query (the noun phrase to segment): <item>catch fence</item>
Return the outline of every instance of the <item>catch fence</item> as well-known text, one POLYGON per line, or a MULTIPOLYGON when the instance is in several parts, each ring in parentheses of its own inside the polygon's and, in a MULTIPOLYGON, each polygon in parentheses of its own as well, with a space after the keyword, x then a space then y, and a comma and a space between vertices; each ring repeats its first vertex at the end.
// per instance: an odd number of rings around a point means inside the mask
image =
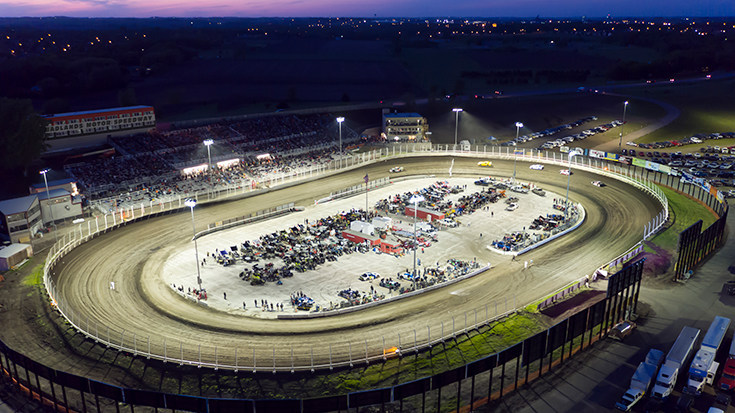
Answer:
POLYGON ((516 389, 556 369, 576 353, 584 351, 606 335, 614 325, 636 311, 642 275, 643 259, 629 265, 609 278, 608 289, 604 299, 574 314, 555 325, 505 349, 461 366, 430 376, 394 386, 331 396, 299 399, 229 399, 168 393, 156 391, 122 387, 53 369, 33 360, 0 342, 0 378, 29 397, 58 411, 94 412, 127 411, 134 412, 136 407, 151 407, 158 411, 233 412, 281 411, 311 413, 339 411, 369 407, 392 411, 441 411, 451 409, 474 409, 482 405, 495 402, 516 389))

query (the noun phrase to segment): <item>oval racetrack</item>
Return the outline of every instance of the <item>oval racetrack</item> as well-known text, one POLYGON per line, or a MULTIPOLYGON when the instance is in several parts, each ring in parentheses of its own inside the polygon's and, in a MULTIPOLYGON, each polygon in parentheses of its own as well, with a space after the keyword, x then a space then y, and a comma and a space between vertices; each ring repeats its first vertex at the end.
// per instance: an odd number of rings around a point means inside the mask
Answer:
MULTIPOLYGON (((238 365, 251 366, 254 348, 259 367, 278 366, 310 365, 310 350, 314 348, 314 364, 328 363, 329 345, 335 361, 365 357, 364 340, 369 339, 371 352, 380 351, 383 337, 387 346, 397 346, 400 332, 403 345, 413 344, 415 329, 418 341, 427 339, 427 323, 432 325, 432 339, 439 336, 436 325, 443 321, 450 324, 454 315, 460 328, 468 312, 474 318, 474 311, 494 302, 516 299, 519 306, 537 299, 593 271, 639 241, 645 224, 660 211, 661 206, 653 197, 617 180, 601 178, 608 186, 599 189, 589 183, 601 177, 575 169, 571 179, 570 199, 583 204, 588 215, 580 228, 513 261, 478 247, 478 254, 486 254, 483 259, 493 262, 494 268, 476 277, 414 297, 339 316, 304 320, 267 320, 233 315, 193 304, 177 295, 159 276, 167 256, 188 246, 191 241, 191 215, 187 212, 163 216, 128 225, 83 244, 64 257, 54 269, 58 298, 75 311, 73 317, 79 326, 107 340, 107 327, 112 331, 110 340, 146 352, 149 338, 152 353, 162 354, 165 339, 167 356, 197 361, 200 344, 202 361, 235 364, 233 349, 238 348, 238 365), (523 260, 533 259, 533 267, 523 271, 523 260), (117 283, 114 291, 109 289, 112 280, 117 283)), ((332 191, 359 183, 366 172, 373 179, 388 175, 389 167, 403 165, 408 173, 447 176, 451 158, 418 157, 380 162, 357 170, 245 199, 197 206, 197 228, 202 229, 208 223, 291 202, 307 206, 332 191)), ((530 171, 528 162, 518 162, 518 180, 533 182, 558 194, 565 194, 567 177, 559 174, 560 167, 548 164, 544 171, 530 171)), ((455 158, 454 174, 512 176, 514 162, 493 160, 494 168, 478 168, 477 159, 455 158)))

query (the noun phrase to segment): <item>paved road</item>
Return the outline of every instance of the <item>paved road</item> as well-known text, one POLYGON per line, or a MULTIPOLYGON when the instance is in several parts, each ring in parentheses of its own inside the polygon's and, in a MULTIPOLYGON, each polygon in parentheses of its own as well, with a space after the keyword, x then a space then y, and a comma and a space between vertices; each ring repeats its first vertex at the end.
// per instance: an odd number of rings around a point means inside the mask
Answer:
MULTIPOLYGON (((623 139, 626 141, 622 143, 622 147, 626 147, 625 142, 634 141, 655 131, 669 124, 679 117, 681 112, 678 108, 666 102, 655 99, 638 96, 623 95, 612 93, 608 93, 608 95, 618 96, 628 98, 645 101, 655 104, 661 107, 665 110, 665 115, 654 122, 638 130, 624 134, 623 139)), ((621 141, 614 139, 598 145, 594 148, 601 151, 612 152, 617 152, 620 148, 618 145, 621 141)), ((624 133, 620 131, 618 133, 624 133)))
MULTIPOLYGON (((662 287, 644 282, 639 301, 650 307, 649 315, 639 320, 639 329, 624 343, 608 340, 575 357, 563 367, 522 389, 499 403, 483 411, 504 412, 550 412, 615 411, 614 404, 625 391, 632 373, 650 348, 658 348, 665 352, 670 348, 683 326, 688 325, 701 329, 704 334, 715 315, 721 315, 732 318, 735 314, 735 297, 722 293, 723 282, 735 278, 728 271, 729 266, 735 264, 735 239, 729 236, 724 246, 702 266, 686 284, 671 283, 662 287)), ((695 411, 706 412, 713 398, 711 387, 709 393, 698 400, 694 407, 695 411)), ((735 214, 728 214, 728 233, 735 231, 735 214)), ((663 406, 663 411, 674 411, 673 402, 663 406)), ((726 340, 726 346, 732 337, 732 326, 726 340)), ((735 407, 731 406, 728 412, 735 412, 735 407)), ((644 411, 641 405, 635 411, 644 411)))
MULTIPOLYGON (((640 239, 642 226, 661 208, 652 198, 616 181, 608 180, 608 186, 601 189, 588 184, 595 176, 579 171, 572 176, 572 200, 582 202, 588 213, 585 224, 571 235, 532 252, 527 257, 535 262, 533 270, 522 271, 522 263, 492 257, 496 268, 482 276, 414 298, 342 316, 304 321, 260 320, 226 314, 188 303, 172 291, 160 278, 160 270, 168 256, 186 245, 190 236, 190 216, 186 214, 169 215, 125 227, 87 243, 64 258, 55 275, 60 287, 59 296, 72 305, 83 326, 89 316, 90 325, 109 326, 115 340, 125 338, 119 333, 124 330, 129 344, 135 332, 138 348, 145 348, 150 335, 152 351, 162 354, 165 337, 169 356, 178 358, 183 347, 184 358, 197 360, 198 345, 202 343, 202 359, 234 364, 232 348, 239 348, 239 365, 251 363, 253 347, 257 349, 257 359, 272 364, 274 343, 277 343, 275 357, 278 364, 291 364, 289 348, 295 348, 294 362, 309 365, 309 351, 304 342, 316 347, 315 362, 326 362, 326 348, 331 344, 334 359, 353 357, 356 351, 345 342, 360 343, 369 337, 371 350, 383 347, 379 337, 384 337, 389 345, 413 340, 413 330, 418 325, 417 340, 426 339, 426 324, 432 323, 435 336, 441 319, 449 326, 453 315, 464 323, 464 312, 482 308, 488 302, 516 294, 519 304, 531 301, 592 271, 601 264, 621 253, 640 239), (109 289, 111 278, 120 282, 114 292, 109 289)), ((311 203, 326 192, 358 182, 367 171, 371 177, 384 176, 393 164, 383 163, 357 171, 235 202, 204 206, 197 211, 199 222, 209 222, 292 201, 298 205, 311 203)), ((548 167, 545 172, 529 171, 527 163, 519 162, 519 179, 533 179, 554 192, 564 193, 567 178, 558 173, 558 168, 548 167)), ((427 158, 400 161, 407 170, 438 174, 446 173, 450 161, 427 158)), ((455 173, 464 170, 479 175, 488 173, 476 167, 476 160, 460 159, 455 162, 455 173)), ((513 163, 497 161, 492 172, 500 176, 512 175, 513 163)), ((106 335, 104 328, 93 328, 101 337, 106 335)))

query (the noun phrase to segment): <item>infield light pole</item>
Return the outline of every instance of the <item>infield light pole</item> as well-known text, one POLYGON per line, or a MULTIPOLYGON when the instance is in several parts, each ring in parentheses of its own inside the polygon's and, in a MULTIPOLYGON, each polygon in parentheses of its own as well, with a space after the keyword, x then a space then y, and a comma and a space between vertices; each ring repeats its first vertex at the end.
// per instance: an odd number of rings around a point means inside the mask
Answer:
POLYGON ((458 119, 459 113, 463 111, 463 109, 459 108, 453 108, 452 111, 455 112, 455 137, 454 141, 455 149, 456 151, 456 147, 458 138, 458 119))
POLYGON ((568 201, 569 197, 570 179, 572 173, 571 168, 571 162, 573 157, 580 154, 576 151, 570 151, 568 155, 568 162, 569 160, 568 169, 568 180, 567 185, 565 202, 564 209, 564 222, 566 222, 568 214, 568 201))
MULTIPOLYGON (((516 174, 516 170, 517 152, 514 147, 514 164, 513 181, 514 186, 515 184, 516 174)), ((520 128, 524 126, 522 122, 516 122, 515 125, 517 129, 516 138, 515 142, 517 143, 518 141, 520 128)))
POLYGON ((203 141, 203 144, 207 147, 208 157, 208 170, 210 178, 210 186, 212 187, 214 184, 212 176, 212 172, 211 153, 210 148, 213 143, 213 139, 207 139, 203 141))
POLYGON ((413 274, 412 278, 414 285, 414 289, 416 289, 416 275, 417 277, 416 268, 416 264, 417 260, 416 255, 416 251, 418 246, 417 237, 417 230, 416 226, 417 220, 417 211, 419 203, 425 200, 424 196, 419 195, 415 195, 410 198, 409 203, 414 205, 414 247, 413 256, 414 260, 413 265, 413 274))
MULTIPOLYGON (((40 171, 39 170, 39 174, 43 175, 47 196, 47 204, 49 211, 51 222, 54 228, 55 241, 58 241, 58 237, 57 230, 53 216, 53 210, 51 202, 49 189, 47 181, 47 177, 46 174, 51 170, 47 168, 40 171)), ((31 237, 32 239, 32 234, 31 237)))
POLYGON ((336 120, 338 124, 339 128, 339 147, 340 165, 340 169, 342 166, 342 124, 345 120, 345 118, 343 117, 337 117, 336 120))
POLYGON ((620 136, 619 145, 619 149, 621 148, 624 131, 625 120, 626 116, 627 108, 629 101, 625 101, 624 104, 623 116, 622 120, 620 136))
POLYGON ((192 223, 193 237, 195 248, 195 253, 197 273, 197 283, 200 291, 202 288, 202 283, 200 269, 200 264, 198 260, 198 248, 197 244, 195 227, 194 216, 194 208, 196 205, 196 200, 191 198, 185 200, 185 205, 190 207, 191 211, 192 223))

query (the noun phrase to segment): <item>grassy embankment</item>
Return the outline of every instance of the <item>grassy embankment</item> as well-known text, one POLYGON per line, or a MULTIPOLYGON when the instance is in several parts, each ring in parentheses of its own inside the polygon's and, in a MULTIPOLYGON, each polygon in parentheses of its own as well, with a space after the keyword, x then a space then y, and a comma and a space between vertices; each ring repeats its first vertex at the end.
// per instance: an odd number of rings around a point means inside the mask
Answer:
MULTIPOLYGON (((652 243, 673 253, 677 246, 679 233, 701 219, 703 221, 702 228, 703 230, 710 226, 717 218, 713 212, 699 202, 685 195, 670 189, 661 187, 668 199, 672 223, 670 226, 650 240, 652 243)), ((647 248, 647 253, 652 251, 647 248)))

